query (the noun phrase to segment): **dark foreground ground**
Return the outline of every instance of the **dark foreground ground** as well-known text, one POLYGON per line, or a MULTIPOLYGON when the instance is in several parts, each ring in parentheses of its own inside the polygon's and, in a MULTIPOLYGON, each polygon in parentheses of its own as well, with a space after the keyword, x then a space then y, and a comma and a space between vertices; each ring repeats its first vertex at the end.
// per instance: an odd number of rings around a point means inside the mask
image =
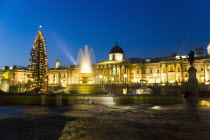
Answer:
POLYGON ((15 107, 9 106, 11 107, 0 107, 0 140, 58 140, 61 135, 61 133, 66 123, 66 122, 74 120, 74 119, 70 117, 66 117, 62 115, 61 114, 68 110, 64 108, 50 107, 43 107, 39 106, 15 107))
POLYGON ((150 106, 146 105, 130 106, 116 106, 94 105, 79 105, 59 107, 48 107, 36 106, 16 107, 12 106, 0 107, 0 140, 78 140, 138 140, 142 139, 157 140, 181 140, 185 139, 188 140, 209 139, 210 133, 210 110, 208 101, 203 101, 201 106, 197 107, 192 105, 183 104, 166 106, 150 106))

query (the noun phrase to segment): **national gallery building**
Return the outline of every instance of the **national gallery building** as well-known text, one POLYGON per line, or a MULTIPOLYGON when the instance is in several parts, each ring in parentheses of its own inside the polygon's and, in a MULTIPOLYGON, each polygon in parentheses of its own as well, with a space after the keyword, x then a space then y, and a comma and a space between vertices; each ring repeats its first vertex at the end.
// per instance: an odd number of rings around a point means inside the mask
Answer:
MULTIPOLYGON (((180 84, 184 82, 187 82, 188 78, 188 69, 190 66, 187 55, 180 55, 174 52, 171 56, 158 58, 152 58, 144 59, 136 58, 124 59, 124 52, 122 48, 117 43, 110 51, 109 56, 109 60, 100 62, 95 64, 95 77, 92 82, 98 84, 120 84, 127 83, 125 84, 138 83, 150 84, 157 83, 164 84, 168 83, 171 84, 175 83, 180 84)), ((75 65, 71 66, 60 66, 61 61, 60 63, 59 59, 56 63, 56 67, 50 69, 49 81, 50 85, 61 85, 64 87, 68 84, 79 83, 79 76, 78 69, 75 65)), ((195 61, 194 66, 197 70, 197 78, 199 83, 205 84, 209 84, 210 78, 210 57, 205 55, 203 48, 199 48, 195 50, 195 61)), ((210 45, 208 47, 208 53, 210 49, 210 45)))
MULTIPOLYGON (((122 48, 117 44, 112 48, 110 47, 109 59, 105 61, 100 62, 93 65, 94 73, 94 78, 89 83, 102 84, 153 84, 155 83, 163 85, 167 83, 168 84, 180 84, 188 81, 188 69, 190 66, 187 55, 182 55, 175 53, 167 57, 153 58, 144 59, 136 58, 124 58, 124 52, 122 48)), ((3 67, 0 71, 0 89, 6 92, 8 92, 10 88, 18 87, 19 92, 24 92, 24 86, 27 85, 28 79, 28 68, 14 65, 12 66, 7 66, 3 67)), ((61 86, 64 88, 69 84, 80 83, 79 68, 74 65, 66 66, 62 66, 59 59, 56 63, 55 68, 49 68, 48 83, 50 87, 57 86, 61 86)), ((204 48, 197 48, 195 51, 195 61, 194 66, 197 70, 197 79, 200 84, 210 84, 210 44, 207 48, 208 55, 204 54, 204 48)))

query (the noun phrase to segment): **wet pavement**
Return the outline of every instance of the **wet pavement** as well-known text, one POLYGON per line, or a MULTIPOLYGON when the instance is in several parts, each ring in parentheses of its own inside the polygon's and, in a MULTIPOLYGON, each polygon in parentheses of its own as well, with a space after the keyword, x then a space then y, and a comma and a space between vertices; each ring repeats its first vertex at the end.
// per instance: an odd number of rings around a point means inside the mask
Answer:
POLYGON ((168 105, 163 106, 139 105, 116 106, 96 105, 78 105, 58 107, 30 106, 14 107, 15 106, 0 107, 0 139, 3 140, 57 140, 57 139, 64 140, 131 140, 147 139, 152 140, 167 139, 171 140, 184 139, 188 140, 209 139, 210 131, 210 109, 208 101, 203 101, 202 106, 195 106, 190 104, 168 105))
POLYGON ((78 119, 67 123, 64 129, 60 140, 70 139, 89 140, 125 140, 129 139, 133 140, 146 139, 156 140, 171 139, 177 140, 178 139, 182 140, 183 139, 189 140, 196 139, 209 139, 210 129, 210 120, 209 122, 210 114, 210 110, 208 107, 204 107, 194 108, 194 106, 185 105, 181 105, 161 106, 147 106, 143 105, 137 106, 101 106, 85 105, 75 106, 73 110, 65 112, 64 115, 68 116, 72 116, 78 119))

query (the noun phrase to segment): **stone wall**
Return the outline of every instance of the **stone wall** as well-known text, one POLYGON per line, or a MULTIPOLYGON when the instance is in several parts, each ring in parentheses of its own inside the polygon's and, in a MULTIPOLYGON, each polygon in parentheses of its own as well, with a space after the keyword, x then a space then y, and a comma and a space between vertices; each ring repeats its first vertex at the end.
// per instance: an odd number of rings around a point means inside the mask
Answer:
MULTIPOLYGON (((147 86, 148 87, 152 89, 154 91, 153 94, 164 95, 177 95, 184 94, 185 88, 185 86, 161 86, 156 85, 152 86, 147 86)), ((132 93, 138 89, 146 86, 143 85, 137 84, 105 84, 104 87, 106 92, 108 93, 117 94, 115 93, 120 94, 124 93, 123 92, 123 88, 127 88, 128 89, 128 93, 132 93)))
POLYGON ((21 94, 4 94, 0 95, 0 105, 46 105, 59 106, 63 105, 84 104, 92 104, 113 105, 122 105, 133 104, 131 105, 140 104, 171 104, 180 103, 184 101, 184 100, 183 96, 167 96, 147 95, 81 95, 51 94, 48 95, 44 94, 40 95, 40 94, 36 95, 32 94, 31 95, 21 94))

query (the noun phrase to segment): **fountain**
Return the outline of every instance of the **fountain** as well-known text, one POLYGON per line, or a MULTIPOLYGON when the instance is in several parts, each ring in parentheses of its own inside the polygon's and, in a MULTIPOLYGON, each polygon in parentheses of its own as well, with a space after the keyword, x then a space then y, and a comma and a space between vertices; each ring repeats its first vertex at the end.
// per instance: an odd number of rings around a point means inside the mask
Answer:
POLYGON ((78 69, 79 72, 78 75, 79 78, 78 83, 74 84, 68 84, 65 90, 64 89, 65 93, 72 94, 92 94, 101 93, 105 93, 104 90, 103 85, 96 84, 94 83, 95 81, 94 76, 95 78, 94 68, 93 64, 95 63, 94 52, 93 54, 93 49, 90 49, 89 51, 87 44, 84 49, 84 52, 81 48, 78 53, 76 62, 78 69))
POLYGON ((89 51, 87 44, 84 49, 84 52, 81 48, 79 51, 77 56, 77 60, 76 63, 79 68, 79 79, 80 83, 84 84, 93 83, 93 77, 95 76, 93 72, 93 68, 92 64, 96 63, 95 62, 95 60, 94 56, 93 49, 90 49, 89 51))

